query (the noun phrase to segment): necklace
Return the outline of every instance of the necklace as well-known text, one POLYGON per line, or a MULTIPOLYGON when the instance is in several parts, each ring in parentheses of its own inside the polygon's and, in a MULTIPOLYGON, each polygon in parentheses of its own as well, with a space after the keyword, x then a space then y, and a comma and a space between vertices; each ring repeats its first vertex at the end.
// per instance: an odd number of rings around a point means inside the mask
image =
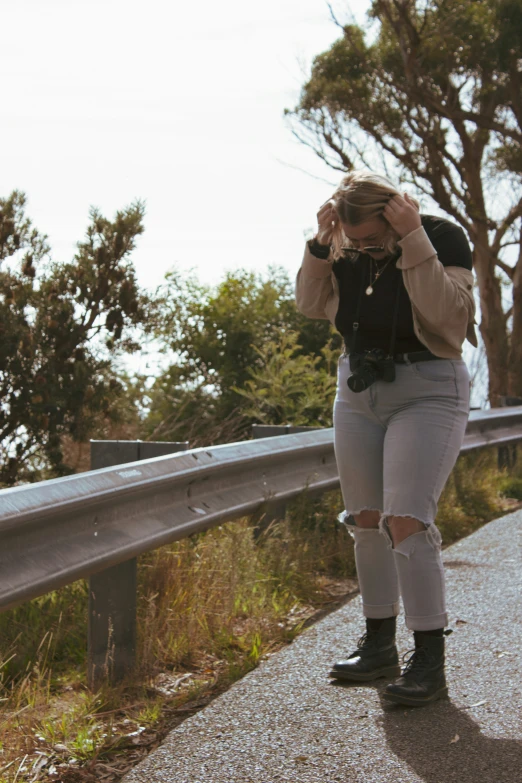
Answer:
POLYGON ((370 285, 366 289, 365 293, 369 296, 369 295, 373 294, 373 286, 377 280, 383 272, 394 256, 391 256, 384 266, 378 271, 376 271, 375 278, 371 280, 372 275, 373 259, 370 260, 370 285))

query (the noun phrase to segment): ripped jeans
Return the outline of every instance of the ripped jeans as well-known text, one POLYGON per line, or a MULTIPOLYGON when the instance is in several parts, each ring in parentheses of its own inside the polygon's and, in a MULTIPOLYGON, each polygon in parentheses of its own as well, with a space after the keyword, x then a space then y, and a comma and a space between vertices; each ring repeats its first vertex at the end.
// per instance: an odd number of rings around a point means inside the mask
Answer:
POLYGON ((441 535, 435 524, 438 500, 460 452, 470 411, 470 377, 465 361, 450 359, 401 364, 396 363, 396 379, 391 383, 378 380, 362 393, 352 392, 346 384, 351 373, 348 355, 339 358, 337 392, 334 404, 334 446, 345 510, 338 519, 346 525, 355 542, 355 558, 364 615, 371 618, 383 618, 399 614, 399 595, 402 599, 407 629, 421 631, 444 627, 447 623, 444 570, 441 555, 441 535), (425 525, 425 530, 409 536, 394 548, 387 521, 390 516, 407 516, 416 518, 425 525), (380 510, 379 528, 358 528, 352 515, 367 509, 380 510))

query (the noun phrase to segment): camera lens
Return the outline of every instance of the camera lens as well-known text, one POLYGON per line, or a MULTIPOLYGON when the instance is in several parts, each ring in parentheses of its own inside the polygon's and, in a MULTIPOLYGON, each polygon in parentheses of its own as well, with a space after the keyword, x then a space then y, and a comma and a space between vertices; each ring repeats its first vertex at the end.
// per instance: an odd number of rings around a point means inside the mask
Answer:
POLYGON ((379 376, 379 370, 371 364, 367 363, 362 365, 356 370, 353 373, 347 380, 347 384, 351 391, 359 393, 367 389, 379 376))

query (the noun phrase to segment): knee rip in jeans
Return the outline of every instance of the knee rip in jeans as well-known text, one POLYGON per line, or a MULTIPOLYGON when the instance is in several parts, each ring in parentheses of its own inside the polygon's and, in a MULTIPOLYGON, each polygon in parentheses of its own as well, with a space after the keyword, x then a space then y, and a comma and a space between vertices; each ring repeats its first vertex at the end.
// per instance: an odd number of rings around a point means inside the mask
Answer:
POLYGON ((360 531, 376 531, 378 528, 365 528, 357 526, 354 514, 358 514, 366 510, 378 511, 379 509, 364 507, 351 513, 350 513, 345 510, 340 513, 337 517, 337 521, 344 525, 347 529, 351 537, 354 538, 354 528, 356 528, 360 531))
MULTIPOLYGON (((412 533, 404 539, 394 549, 393 545, 393 539, 387 522, 387 518, 393 515, 387 514, 382 514, 379 521, 379 532, 386 538, 389 548, 409 558, 413 555, 415 551, 416 541, 415 536, 423 536, 436 551, 441 549, 442 540, 440 532, 434 523, 426 523, 420 520, 426 529, 417 533, 412 533)), ((418 519, 413 515, 403 514, 402 516, 408 516, 418 519)))

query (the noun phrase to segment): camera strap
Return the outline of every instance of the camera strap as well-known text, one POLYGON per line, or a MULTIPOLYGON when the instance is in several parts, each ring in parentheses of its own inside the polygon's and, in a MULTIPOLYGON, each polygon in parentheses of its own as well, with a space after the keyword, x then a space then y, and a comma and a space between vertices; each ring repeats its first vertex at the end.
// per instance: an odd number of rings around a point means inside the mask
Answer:
MULTIPOLYGON (((396 330, 398 315, 399 304, 401 288, 401 273, 398 276, 398 282, 395 300, 395 305, 392 326, 392 331, 389 352, 389 356, 393 357, 396 338, 396 330)), ((364 289, 365 291, 364 274, 361 275, 361 284, 359 294, 355 319, 353 323, 353 331, 354 335, 352 347, 352 352, 356 353, 356 346, 358 338, 358 332, 360 324, 359 320, 363 294, 364 289)), ((370 285, 371 283, 371 267, 368 265, 370 276, 370 285)))

